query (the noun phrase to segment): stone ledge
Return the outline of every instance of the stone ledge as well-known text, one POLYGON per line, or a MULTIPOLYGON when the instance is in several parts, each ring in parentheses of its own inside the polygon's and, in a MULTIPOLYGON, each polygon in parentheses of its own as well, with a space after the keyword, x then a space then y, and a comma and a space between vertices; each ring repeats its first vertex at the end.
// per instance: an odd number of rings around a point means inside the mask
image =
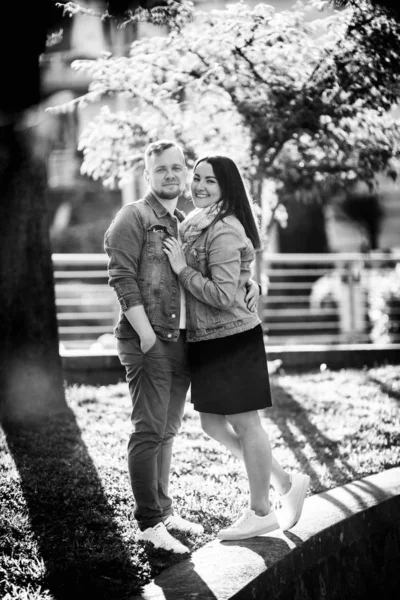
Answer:
POLYGON ((359 599, 381 594, 387 600, 397 598, 400 584, 400 466, 384 472, 370 476, 307 498, 300 522, 289 532, 274 532, 248 540, 233 542, 213 541, 196 551, 187 559, 165 570, 131 600, 271 600, 336 600, 359 599))
POLYGON ((267 355, 269 360, 281 359, 285 370, 303 370, 317 368, 324 363, 331 369, 372 367, 385 364, 400 364, 400 344, 365 344, 355 343, 352 344, 318 345, 280 346, 266 346, 267 355))
MULTIPOLYGON (((283 368, 288 372, 292 370, 306 370, 318 368, 324 362, 329 369, 370 367, 386 364, 400 364, 400 344, 381 345, 363 344, 342 344, 338 345, 328 345, 266 346, 268 361, 281 360, 283 368)), ((111 349, 103 351, 62 350, 61 355, 64 374, 67 383, 82 383, 96 385, 106 385, 125 381, 125 373, 119 362, 116 350, 111 349)))

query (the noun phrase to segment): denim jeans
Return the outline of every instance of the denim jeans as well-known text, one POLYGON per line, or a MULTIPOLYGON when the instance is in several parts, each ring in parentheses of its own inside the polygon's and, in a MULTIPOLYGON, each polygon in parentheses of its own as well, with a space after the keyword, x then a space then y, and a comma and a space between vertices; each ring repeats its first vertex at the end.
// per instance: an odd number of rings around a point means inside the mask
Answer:
POLYGON ((117 349, 121 364, 125 367, 132 403, 132 411, 131 415, 132 429, 128 444, 128 467, 135 504, 134 515, 141 530, 155 526, 173 512, 171 499, 168 492, 173 440, 180 427, 184 411, 186 396, 190 381, 187 359, 185 332, 181 331, 177 342, 167 342, 157 338, 154 346, 145 354, 140 350, 139 336, 129 338, 117 339, 117 349))

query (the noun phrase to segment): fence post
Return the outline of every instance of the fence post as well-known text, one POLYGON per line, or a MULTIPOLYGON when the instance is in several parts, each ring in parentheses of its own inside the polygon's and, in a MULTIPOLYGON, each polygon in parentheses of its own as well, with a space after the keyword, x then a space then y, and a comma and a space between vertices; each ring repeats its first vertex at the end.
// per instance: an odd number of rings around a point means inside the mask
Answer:
POLYGON ((361 264, 350 262, 344 262, 340 270, 340 284, 339 307, 340 329, 342 336, 346 342, 357 342, 362 336, 365 331, 365 305, 363 292, 361 284, 361 264))

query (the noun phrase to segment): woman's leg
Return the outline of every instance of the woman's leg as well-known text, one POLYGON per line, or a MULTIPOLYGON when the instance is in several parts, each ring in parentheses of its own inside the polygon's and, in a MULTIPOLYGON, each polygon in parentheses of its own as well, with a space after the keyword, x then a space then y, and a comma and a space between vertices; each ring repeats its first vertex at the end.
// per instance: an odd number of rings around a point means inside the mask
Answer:
POLYGON ((203 431, 209 436, 223 445, 235 456, 241 460, 243 460, 243 455, 241 445, 238 437, 224 415, 205 413, 200 412, 200 420, 203 431))
POLYGON ((276 492, 282 495, 286 494, 289 490, 291 485, 290 480, 290 476, 272 455, 272 463, 271 482, 273 487, 276 492))
POLYGON ((237 435, 242 449, 244 461, 249 483, 250 499, 250 508, 259 516, 266 516, 270 511, 269 492, 272 463, 272 459, 270 445, 268 436, 263 428, 257 411, 250 411, 250 412, 235 414, 226 416, 227 421, 231 424, 237 435))
MULTIPOLYGON (((202 428, 206 434, 226 447, 235 456, 243 461, 243 455, 242 446, 238 436, 233 428, 224 415, 219 415, 208 413, 200 413, 200 417, 202 428)), ((283 495, 290 489, 290 476, 281 466, 272 454, 271 467, 271 482, 276 492, 283 495)))

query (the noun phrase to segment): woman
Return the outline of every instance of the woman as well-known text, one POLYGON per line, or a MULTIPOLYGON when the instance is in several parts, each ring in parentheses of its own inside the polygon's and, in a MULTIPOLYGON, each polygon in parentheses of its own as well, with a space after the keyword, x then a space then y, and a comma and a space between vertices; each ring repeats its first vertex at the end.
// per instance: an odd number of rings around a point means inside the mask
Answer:
POLYGON ((254 213, 241 176, 235 163, 227 156, 208 156, 197 160, 193 171, 192 196, 196 208, 180 225, 182 248, 175 239, 165 239, 164 248, 172 267, 185 289, 187 310, 186 331, 191 379, 191 397, 195 410, 199 411, 202 427, 207 434, 221 443, 244 461, 249 483, 250 498, 249 509, 230 527, 219 532, 218 537, 223 540, 244 539, 281 528, 291 528, 299 519, 309 483, 309 476, 300 474, 289 476, 272 456, 269 439, 261 423, 258 410, 272 406, 266 357, 261 321, 257 313, 248 309, 245 302, 246 287, 255 253, 262 246, 254 213), (271 509, 269 497, 270 481, 281 496, 282 509, 276 513, 271 509))

